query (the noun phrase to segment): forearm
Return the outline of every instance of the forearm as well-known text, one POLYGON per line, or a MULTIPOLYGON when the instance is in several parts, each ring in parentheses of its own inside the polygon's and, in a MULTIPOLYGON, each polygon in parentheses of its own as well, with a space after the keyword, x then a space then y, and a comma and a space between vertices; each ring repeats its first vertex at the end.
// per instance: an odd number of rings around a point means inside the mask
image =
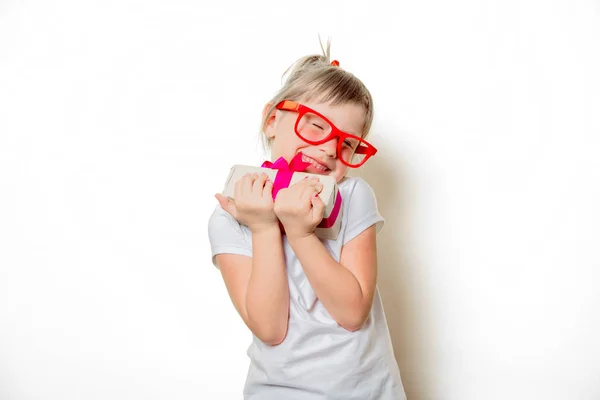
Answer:
POLYGON ((332 317, 340 325, 346 329, 352 331, 360 329, 370 310, 370 299, 364 294, 359 282, 352 272, 336 261, 330 254, 315 234, 299 238, 288 238, 291 246, 299 260, 308 279, 316 295, 332 317))
POLYGON ((289 292, 282 239, 280 228, 276 224, 273 228, 253 233, 252 238, 253 255, 252 260, 252 270, 248 285, 246 296, 246 308, 248 319, 253 331, 263 342, 273 345, 279 344, 284 339, 287 332, 289 309, 289 292))

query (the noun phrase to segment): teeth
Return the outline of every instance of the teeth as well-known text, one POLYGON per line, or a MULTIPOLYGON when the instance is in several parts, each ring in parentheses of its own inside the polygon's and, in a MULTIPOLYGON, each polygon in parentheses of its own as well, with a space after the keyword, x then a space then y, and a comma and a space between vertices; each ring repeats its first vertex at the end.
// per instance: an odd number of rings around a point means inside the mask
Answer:
POLYGON ((328 168, 320 164, 314 160, 302 154, 302 161, 307 162, 309 163, 319 171, 324 172, 328 170, 328 168))

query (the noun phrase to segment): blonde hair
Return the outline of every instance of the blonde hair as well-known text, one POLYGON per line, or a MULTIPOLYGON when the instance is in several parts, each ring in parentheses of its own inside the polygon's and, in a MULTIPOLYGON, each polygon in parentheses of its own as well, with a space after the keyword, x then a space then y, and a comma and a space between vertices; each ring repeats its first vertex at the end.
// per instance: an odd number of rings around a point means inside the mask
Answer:
POLYGON ((284 100, 305 101, 330 102, 334 105, 346 104, 348 103, 362 105, 365 109, 365 121, 361 135, 364 139, 369 133, 373 119, 373 100, 371 94, 362 81, 352 74, 338 66, 331 65, 330 54, 330 40, 328 40, 326 50, 320 42, 323 55, 310 55, 300 58, 285 71, 282 77, 288 76, 284 84, 281 88, 269 102, 264 112, 261 127, 261 132, 265 149, 269 148, 270 142, 264 132, 267 121, 278 103, 284 100))

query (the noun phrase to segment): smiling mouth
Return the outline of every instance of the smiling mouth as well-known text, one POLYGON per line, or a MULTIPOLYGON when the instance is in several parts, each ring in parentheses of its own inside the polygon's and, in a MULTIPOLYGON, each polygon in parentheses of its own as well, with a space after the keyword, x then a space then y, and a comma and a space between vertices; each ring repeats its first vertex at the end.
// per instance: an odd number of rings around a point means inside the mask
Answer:
POLYGON ((329 172, 330 170, 329 168, 324 165, 319 163, 313 159, 307 156, 302 153, 302 161, 307 162, 319 172, 329 172))

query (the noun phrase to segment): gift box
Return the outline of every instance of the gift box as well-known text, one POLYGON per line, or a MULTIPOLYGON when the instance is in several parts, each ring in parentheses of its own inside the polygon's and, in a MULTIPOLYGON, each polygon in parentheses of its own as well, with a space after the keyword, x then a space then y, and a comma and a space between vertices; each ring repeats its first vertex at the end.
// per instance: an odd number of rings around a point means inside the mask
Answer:
POLYGON ((267 161, 260 167, 241 165, 234 165, 231 169, 222 194, 229 197, 234 198, 234 190, 236 182, 242 178, 245 174, 252 173, 266 173, 273 183, 273 198, 275 199, 279 190, 286 188, 307 177, 317 177, 324 188, 318 195, 325 205, 324 217, 320 223, 315 229, 315 233, 319 238, 333 240, 337 239, 341 226, 342 210, 342 199, 336 182, 334 178, 330 176, 301 172, 309 165, 301 161, 301 155, 298 155, 288 164, 286 160, 282 158, 273 163, 267 161))

